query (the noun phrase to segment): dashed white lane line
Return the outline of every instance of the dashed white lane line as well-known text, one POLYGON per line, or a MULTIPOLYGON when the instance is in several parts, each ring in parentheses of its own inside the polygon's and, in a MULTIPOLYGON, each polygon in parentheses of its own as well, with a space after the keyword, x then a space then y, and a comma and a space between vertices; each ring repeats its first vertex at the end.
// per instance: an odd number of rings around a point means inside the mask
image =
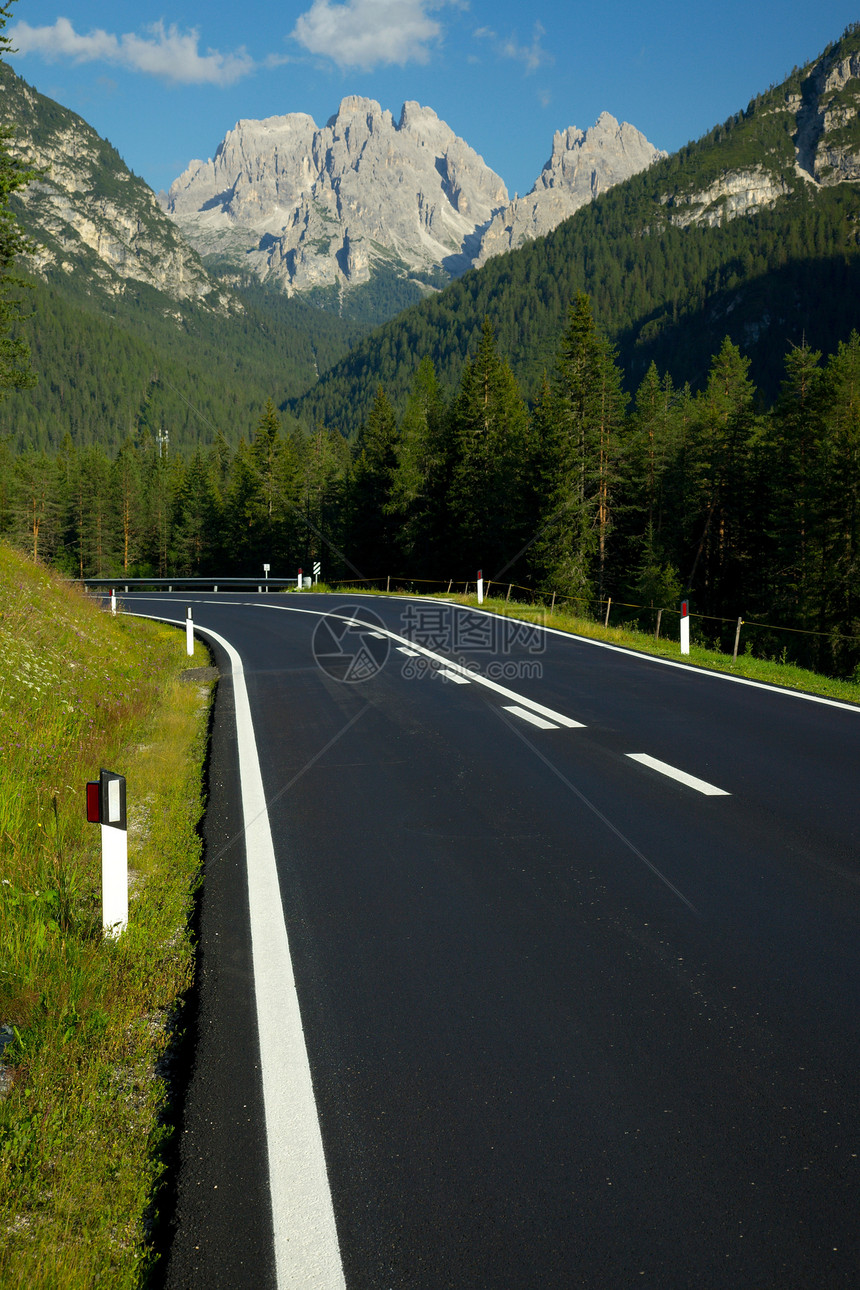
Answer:
POLYGON ((516 705, 510 705, 504 704, 503 707, 509 712, 542 729, 557 729, 560 727, 555 723, 547 720, 535 713, 516 705))
POLYGON ((469 684, 469 680, 467 677, 454 672, 448 669, 439 667, 436 671, 436 674, 446 680, 461 685, 469 684))
POLYGON ((641 753, 630 753, 626 756, 705 795, 712 796, 730 796, 729 792, 668 764, 647 754, 641 753))
POLYGON ((419 653, 413 649, 403 646, 398 646, 396 651, 409 657, 419 657, 419 653))

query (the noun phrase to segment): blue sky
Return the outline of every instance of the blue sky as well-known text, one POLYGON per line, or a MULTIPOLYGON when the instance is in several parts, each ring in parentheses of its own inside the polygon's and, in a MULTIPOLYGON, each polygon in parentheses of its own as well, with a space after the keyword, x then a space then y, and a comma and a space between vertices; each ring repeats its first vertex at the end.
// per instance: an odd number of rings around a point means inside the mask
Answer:
POLYGON ((8 61, 35 88, 79 113, 117 148, 128 165, 155 189, 168 186, 193 158, 208 158, 236 120, 304 111, 323 125, 347 93, 372 97, 397 115, 405 99, 431 107, 502 176, 511 193, 528 191, 550 153, 554 130, 573 125, 586 129, 604 109, 640 128, 656 146, 672 151, 704 133, 819 52, 859 15, 849 0, 757 0, 663 0, 623 4, 615 0, 532 0, 325 0, 176 0, 168 7, 160 0, 16 0, 6 31, 20 48, 8 61))

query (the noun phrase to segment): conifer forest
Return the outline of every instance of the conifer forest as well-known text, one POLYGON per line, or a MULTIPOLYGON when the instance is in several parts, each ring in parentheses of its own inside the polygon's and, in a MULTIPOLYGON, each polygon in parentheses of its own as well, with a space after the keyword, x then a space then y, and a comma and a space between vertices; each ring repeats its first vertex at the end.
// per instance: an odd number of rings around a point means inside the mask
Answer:
POLYGON ((0 534, 75 578, 229 574, 289 576, 319 560, 325 582, 391 579, 392 586, 465 582, 482 569, 485 580, 575 602, 582 613, 601 613, 610 596, 634 620, 689 596, 709 640, 723 639, 738 616, 791 631, 758 631, 755 646, 841 676, 852 674, 860 662, 860 341, 855 331, 827 357, 803 344, 788 347, 777 397, 766 407, 749 374, 749 361, 728 337, 712 357, 705 383, 694 393, 651 364, 632 396, 626 393, 616 352, 596 325, 589 297, 579 292, 570 306, 562 339, 533 400, 527 403, 487 321, 451 395, 446 394, 428 357, 420 362, 399 416, 382 385, 352 445, 336 428, 284 426, 272 399, 234 447, 222 438, 206 447, 178 450, 145 426, 110 454, 96 443, 78 447, 69 436, 56 453, 0 447, 0 534))

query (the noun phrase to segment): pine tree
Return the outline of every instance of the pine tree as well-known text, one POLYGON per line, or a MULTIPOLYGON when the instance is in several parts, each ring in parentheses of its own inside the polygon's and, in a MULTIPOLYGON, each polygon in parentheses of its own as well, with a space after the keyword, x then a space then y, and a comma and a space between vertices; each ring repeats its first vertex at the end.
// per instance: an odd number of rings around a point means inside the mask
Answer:
POLYGON ((545 530, 540 546, 545 577, 550 588, 587 602, 591 595, 594 577, 602 595, 608 560, 608 541, 612 528, 615 494, 618 484, 625 397, 621 388, 621 376, 613 350, 596 329, 588 296, 580 292, 569 312, 568 325, 561 341, 552 388, 543 400, 540 413, 543 424, 540 470, 543 498, 540 526, 545 530))
POLYGON ((449 450, 445 404, 432 360, 426 356, 419 364, 400 424, 397 451, 397 461, 392 480, 389 507, 400 528, 400 544, 407 572, 439 576, 447 558, 447 538, 443 513, 449 470, 449 450))
POLYGON ((751 464, 754 439, 759 427, 755 412, 755 390, 748 376, 749 361, 727 337, 711 364, 707 386, 695 402, 691 444, 692 484, 689 511, 693 539, 698 535, 688 585, 698 590, 704 611, 714 613, 739 611, 743 608, 744 578, 748 572, 756 535, 750 530, 750 506, 751 464))
POLYGON ((475 359, 465 362, 459 390, 450 411, 451 473, 448 506, 458 568, 467 571, 481 567, 495 577, 514 566, 532 532, 526 489, 533 457, 531 428, 527 410, 509 366, 498 354, 492 325, 485 319, 475 359))
POLYGON ((775 618, 794 626, 815 629, 822 577, 821 510, 826 438, 824 384, 820 353, 803 344, 790 349, 785 358, 785 377, 778 401, 767 422, 764 448, 766 469, 762 471, 762 488, 766 495, 767 521, 766 584, 761 591, 775 618))
POLYGON ((398 457, 398 431, 394 411, 383 387, 379 385, 373 406, 360 431, 356 447, 356 458, 350 480, 348 505, 349 513, 346 554, 353 565, 362 571, 361 576, 371 578, 402 573, 398 523, 392 511, 392 492, 398 457))
POLYGON ((831 645, 832 666, 840 672, 850 674, 860 661, 860 335, 855 331, 829 360, 825 373, 827 395, 825 419, 827 435, 827 469, 824 493, 823 576, 824 587, 823 626, 836 632, 831 645), (853 642, 838 638, 846 634, 853 636, 853 642))

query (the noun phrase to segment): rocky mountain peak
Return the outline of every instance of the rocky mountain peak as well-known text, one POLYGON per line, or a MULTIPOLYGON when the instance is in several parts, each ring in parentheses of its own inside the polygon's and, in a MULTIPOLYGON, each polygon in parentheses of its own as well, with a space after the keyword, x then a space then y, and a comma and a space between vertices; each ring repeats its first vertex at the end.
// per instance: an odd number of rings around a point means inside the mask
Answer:
POLYGON ((307 114, 290 114, 261 121, 240 121, 218 146, 213 160, 195 161, 172 184, 164 204, 197 251, 279 284, 288 293, 324 286, 345 286, 366 281, 383 264, 405 275, 463 271, 469 264, 477 230, 508 200, 503 180, 431 110, 413 102, 404 103, 398 122, 374 100, 348 95, 321 130, 307 114))
POLYGON ((495 215, 483 235, 474 264, 480 266, 493 256, 514 249, 526 241, 546 234, 582 206, 617 183, 646 168, 666 154, 653 146, 640 131, 628 123, 619 123, 614 116, 604 110, 590 129, 584 131, 574 126, 555 132, 551 155, 532 189, 525 197, 515 199, 495 215))

